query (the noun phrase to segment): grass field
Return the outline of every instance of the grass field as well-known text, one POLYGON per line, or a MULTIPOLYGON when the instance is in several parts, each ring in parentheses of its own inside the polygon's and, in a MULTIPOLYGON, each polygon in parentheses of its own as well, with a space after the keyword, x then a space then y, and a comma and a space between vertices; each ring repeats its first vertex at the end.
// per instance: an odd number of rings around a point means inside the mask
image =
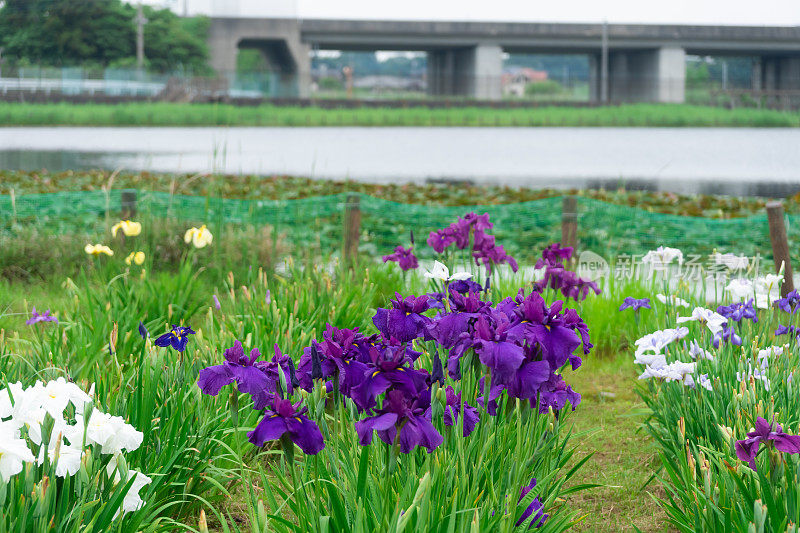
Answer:
POLYGON ((606 107, 542 107, 507 109, 495 109, 474 107, 432 108, 383 108, 327 109, 316 107, 278 107, 274 106, 242 107, 220 104, 134 103, 112 105, 90 104, 46 104, 0 103, 0 126, 72 125, 77 126, 274 126, 285 127, 332 126, 398 127, 702 127, 800 127, 800 114, 749 108, 728 109, 680 104, 628 104, 606 107))
MULTIPOLYGON (((591 455, 572 481, 572 485, 591 484, 599 487, 566 496, 566 506, 579 520, 574 529, 578 531, 632 531, 634 526, 643 531, 664 531, 666 517, 650 495, 664 496, 660 484, 650 479, 657 467, 652 441, 641 431, 644 409, 634 392, 636 381, 633 366, 615 351, 630 344, 635 331, 630 316, 615 313, 619 298, 635 287, 619 286, 603 297, 593 298, 577 306, 592 331, 595 352, 572 377, 570 384, 584 396, 581 406, 567 418, 567 426, 574 426, 571 444, 577 451, 572 463, 591 455)), ((158 264, 150 265, 147 286, 131 279, 127 283, 160 302, 150 301, 145 294, 123 305, 124 294, 115 295, 114 285, 119 285, 122 280, 103 282, 113 277, 117 259, 113 258, 83 279, 76 278, 74 288, 57 280, 36 283, 0 282, 0 327, 7 341, 0 340, 0 359, 4 348, 29 346, 12 356, 11 378, 17 378, 13 365, 48 347, 47 330, 26 326, 24 322, 31 305, 54 310, 69 331, 84 328, 77 322, 91 320, 92 307, 110 297, 111 316, 147 317, 152 323, 153 314, 173 300, 169 278, 157 275, 158 264), (97 304, 84 298, 91 293, 99 296, 97 304)), ((403 283, 392 271, 393 265, 369 267, 375 271, 370 277, 371 291, 361 290, 363 272, 351 281, 333 275, 333 289, 314 291, 312 279, 305 276, 293 282, 294 287, 282 284, 279 277, 269 276, 273 299, 286 302, 292 312, 291 298, 311 299, 301 305, 300 310, 320 308, 323 312, 310 322, 303 318, 298 324, 306 324, 282 341, 302 342, 302 334, 316 322, 317 331, 329 305, 339 306, 337 323, 361 322, 371 315, 373 306, 378 305, 403 283)), ((182 315, 185 322, 202 331, 205 338, 215 339, 210 318, 212 294, 225 294, 226 281, 213 268, 199 273, 193 281, 191 299, 180 305, 186 309, 197 309, 193 315, 182 315)), ((215 508, 246 528, 251 521, 246 491, 235 483, 229 489, 232 499, 219 500, 215 508)), ((242 328, 237 319, 226 326, 225 313, 230 312, 238 316, 249 307, 238 290, 236 304, 225 295, 218 328, 242 328)), ((515 285, 527 283, 524 277, 516 281, 509 278, 495 284, 502 293, 513 293, 515 285)), ((70 356, 70 363, 57 354, 49 359, 54 367, 75 365, 82 357, 70 356)), ((185 520, 199 511, 196 506, 183 506, 175 518, 185 520)), ((420 280, 408 279, 405 291, 421 291, 420 280)), ((94 335, 102 335, 106 327, 95 318, 94 335)), ((120 330, 128 347, 132 337, 121 323, 120 330)), ((244 282, 248 273, 239 270, 231 279, 244 282)), ((219 523, 209 518, 210 530, 223 531, 219 523)), ((278 333, 267 330, 262 333, 271 337, 278 333)), ((220 497, 208 493, 209 502, 220 497)), ((213 357, 213 351, 198 357, 213 357)), ((213 513, 204 505, 210 518, 213 513)), ((104 366, 100 358, 98 370, 104 366)), ((252 294, 257 299, 257 289, 252 294)))
MULTIPOLYGON (((513 531, 515 517, 498 515, 509 495, 534 474, 540 487, 535 494, 550 517, 543 531, 722 531, 736 519, 741 529, 764 518, 760 497, 783 502, 770 517, 782 532, 800 510, 787 495, 795 489, 780 469, 772 473, 774 494, 760 492, 771 480, 750 475, 718 433, 727 426, 743 437, 753 416, 779 416, 787 432, 798 430, 797 403, 790 379, 799 366, 793 339, 790 352, 768 368, 775 393, 737 376, 752 371, 753 347, 772 342, 777 325, 797 320, 759 310, 759 323, 735 325, 745 344, 714 346, 702 323, 690 323, 696 339, 717 355, 714 360, 694 362, 677 344, 666 353, 686 365, 700 365, 712 377, 713 391, 676 382, 641 382, 631 354, 641 334, 673 325, 676 315, 691 311, 658 304, 656 293, 670 290, 669 283, 605 281, 602 293, 578 302, 551 288, 540 289, 548 303, 561 299, 585 321, 594 346, 577 369, 561 365, 565 381, 582 396, 578 409, 520 415, 520 405, 503 404, 493 424, 480 425, 471 439, 451 440, 430 455, 421 450, 402 460, 402 478, 391 477, 393 453, 365 453, 353 436, 356 409, 322 397, 324 386, 294 394, 323 426, 329 448, 322 461, 293 455, 280 446, 250 447, 243 435, 257 425, 260 414, 236 394, 203 395, 197 387, 199 371, 222 362, 222 351, 237 339, 271 357, 273 344, 296 359, 330 324, 374 334, 381 328, 372 316, 396 293, 419 295, 438 288, 417 272, 405 273, 379 259, 392 248, 362 248, 357 265, 346 264, 338 252, 339 240, 320 241, 318 226, 305 228, 317 241, 290 242, 267 227, 178 218, 169 211, 141 218, 141 234, 110 236, 118 211, 99 211, 71 221, 41 213, 26 220, 6 219, 0 229, 0 362, 5 382, 68 377, 85 389, 94 382, 99 407, 143 430, 142 447, 125 457, 128 465, 152 477, 141 510, 124 515, 117 530, 226 532, 263 531, 316 531, 318 518, 328 512, 328 530, 356 531, 389 530, 392 523, 427 531, 513 531), (196 332, 184 354, 152 345, 171 323, 191 326, 196 332), (195 249, 183 239, 188 225, 207 222, 215 236, 211 245, 195 249), (625 296, 650 297, 654 309, 639 314, 617 310, 625 296), (60 322, 27 323, 33 307, 51 310, 60 322), (91 256, 83 249, 87 241, 111 245, 114 256, 91 256), (124 259, 139 249, 146 254, 141 265, 124 259), (699 482, 711 474, 724 490, 699 482), (151 341, 141 340, 139 322, 150 331, 151 341), (685 418, 688 447, 679 431, 685 418)), ((172 192, 202 192, 242 198, 295 198, 342 191, 355 184, 325 184, 299 179, 243 177, 205 181, 203 176, 114 175, 99 173, 6 173, 2 184, 23 193, 126 187, 172 192)), ((54 476, 46 463, 23 471, 17 484, 0 494, 11 510, 0 522, 0 533, 21 527, 18 517, 35 515, 31 502, 41 502, 70 532, 79 530, 58 484, 40 481, 54 476)), ((600 191, 592 193, 624 205, 640 201, 651 210, 752 213, 764 205, 755 200, 600 191)), ((482 194, 498 203, 514 198, 514 190, 447 187, 383 187, 359 185, 361 191, 425 205, 462 204, 482 194)), ((486 298, 496 302, 533 287, 534 273, 527 269, 513 275, 504 267, 493 272, 486 298)), ((80 486, 81 507, 103 524, 115 522, 113 498, 80 486)), ((516 217, 493 217, 498 244, 507 243, 523 223, 516 217)), ((458 252, 442 255, 452 267, 464 265, 484 284, 487 274, 458 252)), ((88 480, 102 480, 103 457, 82 464, 88 480)), ((447 382, 473 395, 478 374, 447 382)), ((432 365, 431 344, 417 337, 421 366, 432 365)), ((684 282, 671 285, 674 293, 703 304, 684 282)), ((770 463, 760 457, 761 468, 781 464, 770 450, 770 463)), ((785 464, 795 469, 797 459, 785 454, 785 464)), ((37 532, 49 530, 48 522, 40 520, 37 532)), ((542 252, 538 243, 525 259, 542 252)), ((426 246, 418 234, 415 252, 426 246)))

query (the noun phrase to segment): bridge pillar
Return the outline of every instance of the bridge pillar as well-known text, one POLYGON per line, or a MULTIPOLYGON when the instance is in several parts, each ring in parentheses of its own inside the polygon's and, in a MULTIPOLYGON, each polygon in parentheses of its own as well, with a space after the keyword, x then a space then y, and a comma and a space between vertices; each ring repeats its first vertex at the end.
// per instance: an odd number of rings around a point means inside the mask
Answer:
POLYGON ((502 47, 495 45, 480 44, 473 47, 464 47, 432 50, 428 52, 427 61, 427 69, 428 93, 435 96, 457 96, 485 100, 497 100, 501 98, 502 54, 502 47))
POLYGON ((211 22, 208 39, 211 66, 221 77, 225 77, 232 83, 236 77, 236 63, 239 48, 251 48, 259 50, 264 56, 277 81, 273 87, 273 96, 305 98, 309 96, 311 75, 310 45, 301 41, 298 21, 294 20, 280 19, 264 19, 213 18, 211 22))
POLYGON ((613 102, 659 102, 682 103, 685 99, 685 52, 683 48, 663 47, 655 50, 612 50, 609 55, 609 99, 613 102))
POLYGON ((800 56, 795 57, 789 56, 768 56, 761 58, 758 62, 759 68, 753 70, 753 75, 754 81, 760 85, 754 88, 770 91, 773 90, 796 90, 800 89, 800 56))
POLYGON ((502 49, 499 45, 481 44, 474 49, 470 74, 470 88, 471 96, 477 99, 484 100, 498 100, 502 98, 502 90, 501 83, 503 60, 503 53, 502 49))

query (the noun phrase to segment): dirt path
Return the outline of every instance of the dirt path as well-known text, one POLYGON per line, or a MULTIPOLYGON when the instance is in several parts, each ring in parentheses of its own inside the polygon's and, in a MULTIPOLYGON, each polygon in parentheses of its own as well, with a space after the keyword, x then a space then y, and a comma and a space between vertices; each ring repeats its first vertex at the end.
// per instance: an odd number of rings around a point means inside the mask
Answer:
POLYGON ((628 361, 616 362, 598 361, 588 357, 581 368, 566 379, 582 396, 582 402, 571 418, 575 425, 575 433, 585 433, 576 437, 573 443, 579 446, 575 456, 579 459, 590 453, 595 454, 576 475, 575 483, 596 483, 604 486, 579 493, 570 499, 570 506, 578 509, 585 518, 575 531, 609 532, 635 531, 634 526, 644 532, 668 531, 665 514, 650 496, 664 497, 664 490, 657 481, 647 482, 660 465, 653 442, 640 426, 642 418, 635 413, 644 406, 634 391, 636 376, 633 366, 628 361))

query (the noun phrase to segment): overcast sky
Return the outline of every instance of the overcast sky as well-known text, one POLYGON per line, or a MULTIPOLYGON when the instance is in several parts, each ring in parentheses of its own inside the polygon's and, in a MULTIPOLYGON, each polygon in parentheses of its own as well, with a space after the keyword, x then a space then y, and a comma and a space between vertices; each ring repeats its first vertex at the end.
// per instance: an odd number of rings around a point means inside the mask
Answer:
POLYGON ((189 13, 214 14, 224 16, 298 16, 304 18, 411 19, 450 20, 591 22, 668 23, 746 25, 800 25, 800 0, 542 0, 148 0, 152 2, 171 5, 176 11, 182 12, 185 5, 189 13))

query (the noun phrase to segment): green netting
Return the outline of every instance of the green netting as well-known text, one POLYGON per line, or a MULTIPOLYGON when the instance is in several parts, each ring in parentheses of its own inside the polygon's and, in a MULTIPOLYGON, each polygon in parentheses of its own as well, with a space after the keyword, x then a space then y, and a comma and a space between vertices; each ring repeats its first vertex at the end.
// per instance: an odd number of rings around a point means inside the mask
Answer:
MULTIPOLYGON (((387 253, 398 244, 408 245, 410 230, 416 235, 418 252, 424 257, 430 251, 423 243, 429 232, 445 226, 469 211, 490 213, 498 243, 521 261, 532 261, 546 244, 561 240, 562 197, 558 197, 514 204, 462 206, 421 205, 401 204, 361 194, 342 194, 293 200, 243 200, 200 197, 137 190, 137 218, 170 218, 194 224, 272 226, 290 244, 296 247, 315 247, 337 251, 341 248, 345 210, 349 200, 357 197, 361 216, 360 248, 364 253, 379 254, 387 253)), ((715 250, 768 258, 771 254, 766 215, 734 219, 710 219, 663 214, 578 197, 578 247, 595 251, 604 255, 641 254, 660 245, 677 247, 688 253, 707 255, 715 250)), ((103 191, 85 191, 27 195, 15 197, 0 196, 0 217, 6 224, 12 218, 21 224, 46 224, 64 231, 91 231, 109 218, 120 217, 122 190, 112 190, 107 193, 103 191)), ((799 234, 792 216, 786 218, 791 243, 799 234)))

